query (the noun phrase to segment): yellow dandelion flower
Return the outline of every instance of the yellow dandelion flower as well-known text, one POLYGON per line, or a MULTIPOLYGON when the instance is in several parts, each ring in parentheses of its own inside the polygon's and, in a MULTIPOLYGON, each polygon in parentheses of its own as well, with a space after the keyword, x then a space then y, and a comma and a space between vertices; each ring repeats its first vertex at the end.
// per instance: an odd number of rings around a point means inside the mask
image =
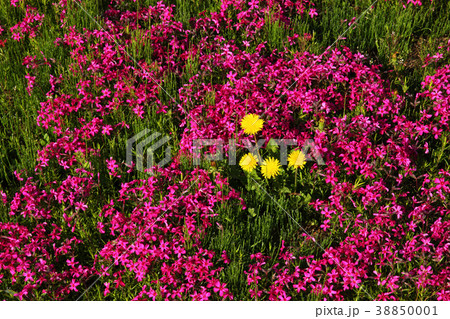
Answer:
POLYGON ((258 115, 254 114, 248 114, 242 119, 241 123, 241 127, 244 131, 245 134, 250 135, 254 134, 258 132, 262 129, 264 122, 265 121, 261 119, 260 120, 258 115))
POLYGON ((240 161, 239 164, 244 171, 251 172, 256 168, 258 160, 257 159, 254 155, 250 153, 243 156, 240 161))
POLYGON ((288 165, 289 167, 298 168, 302 169, 304 166, 306 162, 305 159, 305 155, 302 151, 298 150, 294 150, 296 151, 291 152, 288 158, 288 165))
POLYGON ((280 164, 279 160, 272 157, 270 157, 262 163, 261 167, 261 171, 264 177, 267 179, 277 176, 280 172, 280 164))

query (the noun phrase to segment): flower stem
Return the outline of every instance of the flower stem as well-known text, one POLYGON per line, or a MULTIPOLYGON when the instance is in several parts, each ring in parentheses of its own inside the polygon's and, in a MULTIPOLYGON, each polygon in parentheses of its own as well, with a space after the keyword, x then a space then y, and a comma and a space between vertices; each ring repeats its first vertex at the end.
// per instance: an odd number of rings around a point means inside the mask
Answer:
POLYGON ((298 191, 297 190, 297 172, 298 168, 295 168, 295 177, 294 188, 294 192, 298 191))

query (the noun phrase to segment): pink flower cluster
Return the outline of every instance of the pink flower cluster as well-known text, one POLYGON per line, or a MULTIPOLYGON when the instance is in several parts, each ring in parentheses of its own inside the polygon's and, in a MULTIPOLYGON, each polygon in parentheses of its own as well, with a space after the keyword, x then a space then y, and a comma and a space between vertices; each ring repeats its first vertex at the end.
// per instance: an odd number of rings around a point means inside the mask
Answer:
MULTIPOLYGON (((146 278, 152 278, 152 283, 160 285, 158 291, 145 285, 137 296, 136 300, 155 299, 157 295, 165 300, 183 300, 187 299, 200 300, 208 300, 211 295, 217 293, 219 297, 233 299, 225 284, 220 282, 217 277, 222 268, 215 266, 214 252, 203 249, 201 243, 202 236, 211 223, 210 219, 215 216, 214 209, 216 203, 239 199, 238 194, 234 191, 227 192, 217 191, 217 187, 224 190, 227 186, 226 180, 217 175, 214 184, 204 170, 194 170, 181 182, 175 183, 176 176, 181 173, 176 164, 160 172, 166 182, 153 176, 145 180, 135 180, 129 183, 122 183, 119 198, 105 205, 100 215, 105 220, 99 223, 98 227, 101 233, 108 229, 114 240, 106 244, 99 254, 103 265, 114 262, 120 270, 115 272, 102 269, 103 274, 108 281, 116 280, 125 274, 133 274, 136 281, 141 282, 146 278), (156 205, 152 204, 154 196, 167 188, 168 194, 156 205), (113 206, 123 207, 133 203, 134 208, 129 216, 113 206), (194 184, 195 192, 185 192, 194 184), (160 269, 157 276, 149 269, 160 269)), ((105 296, 111 291, 110 285, 106 285, 105 296)))
POLYGON ((44 14, 40 15, 36 8, 26 5, 26 11, 24 19, 19 23, 10 28, 12 35, 12 39, 19 41, 27 35, 31 38, 36 37, 36 33, 41 26, 44 18, 44 14))
MULTIPOLYGON (((255 254, 256 264, 251 265, 247 274, 252 298, 267 298, 271 300, 283 300, 311 294, 323 299, 342 300, 351 297, 357 289, 361 289, 368 299, 375 298, 379 300, 399 300, 403 295, 405 289, 428 292, 427 297, 439 300, 450 300, 450 267, 446 261, 450 255, 450 211, 448 207, 450 191, 450 172, 438 167, 418 175, 418 160, 429 161, 428 143, 441 148, 439 140, 446 142, 444 132, 448 132, 450 109, 449 104, 450 82, 449 65, 444 65, 422 83, 423 91, 417 95, 415 105, 424 105, 418 119, 409 119, 398 113, 406 102, 401 100, 391 106, 391 98, 385 100, 375 97, 382 92, 372 91, 374 95, 365 102, 365 114, 349 118, 323 114, 327 128, 322 132, 316 131, 326 148, 327 167, 325 171, 325 182, 331 185, 331 194, 328 199, 316 200, 311 204, 323 217, 321 228, 324 236, 343 238, 339 245, 326 249, 318 260, 315 256, 294 255, 306 245, 315 246, 318 240, 305 234, 306 240, 293 247, 289 253, 283 245, 279 255, 285 264, 268 266, 268 257, 255 254), (261 279, 273 276, 274 280, 261 284, 261 279), (379 107, 370 109, 371 101, 378 102, 379 107), (384 292, 374 295, 373 286, 384 292), (383 107, 389 107, 389 113, 383 112, 383 107)), ((378 86, 374 80, 372 87, 378 86)))
MULTIPOLYGON (((143 118, 153 109, 158 113, 173 113, 180 121, 181 154, 192 154, 192 140, 200 138, 219 138, 225 141, 241 136, 236 125, 246 113, 262 114, 265 121, 262 137, 293 139, 301 146, 306 139, 313 139, 326 163, 324 167, 310 164, 308 173, 316 177, 326 192, 325 198, 313 198, 311 206, 322 218, 316 235, 333 236, 334 244, 323 251, 316 246, 318 239, 305 233, 302 240, 282 244, 277 260, 273 261, 259 251, 249 256, 252 261, 246 272, 250 298, 274 300, 307 299, 309 294, 321 299, 342 300, 354 298, 360 288, 369 298, 400 300, 403 290, 428 291, 427 299, 450 300, 450 267, 446 261, 450 254, 449 208, 450 174, 439 161, 425 173, 423 162, 432 162, 431 151, 444 150, 449 127, 450 105, 450 65, 444 65, 422 82, 422 90, 413 101, 392 91, 376 65, 370 65, 363 55, 342 47, 317 56, 307 52, 292 52, 291 47, 312 39, 309 34, 286 36, 284 50, 273 49, 262 37, 268 15, 288 30, 295 14, 309 20, 317 15, 313 2, 278 0, 223 0, 218 11, 191 19, 189 29, 174 18, 174 7, 160 2, 155 6, 141 8, 136 12, 120 9, 126 0, 114 0, 104 15, 104 30, 81 30, 64 24, 66 3, 62 0, 56 6, 61 9, 61 25, 65 31, 64 37, 55 40, 55 46, 63 46, 71 55, 70 75, 51 75, 46 100, 41 102, 36 124, 57 136, 39 151, 34 174, 15 173, 24 186, 12 197, 0 190, 0 204, 9 208, 10 221, 0 222, 0 282, 19 299, 74 299, 99 276, 104 298, 122 298, 121 289, 126 285, 139 285, 134 300, 232 300, 234 296, 221 279, 221 272, 231 261, 224 250, 221 255, 204 248, 203 241, 221 204, 231 201, 245 208, 241 195, 230 187, 225 177, 199 169, 184 170, 178 158, 146 179, 127 180, 134 170, 101 150, 105 140, 125 132, 136 119, 143 118), (177 93, 178 102, 161 98, 168 73, 184 84, 177 93), (151 53, 151 64, 139 59, 136 65, 125 52, 134 41, 151 53), (405 110, 420 106, 420 117, 407 116, 405 110), (81 229, 85 219, 92 219, 95 225, 91 230, 81 229), (315 255, 302 253, 312 247, 318 248, 315 255), (59 179, 48 181, 45 176, 56 173, 59 179), (113 181, 108 190, 101 180, 113 181), (121 114, 128 114, 127 123, 119 119, 121 114), (198 66, 195 72, 191 69, 193 60, 198 66)), ((27 5, 25 19, 10 29, 14 39, 34 37, 44 17, 27 5)), ((30 95, 41 65, 52 65, 45 57, 27 56, 22 63, 32 72, 26 76, 30 95)), ((428 60, 438 61, 448 50, 428 60)))
MULTIPOLYGON (((78 292, 80 288, 85 288, 88 279, 101 274, 105 279, 105 297, 113 290, 111 283, 115 283, 115 290, 123 286, 122 277, 134 274, 136 282, 140 282, 151 275, 150 269, 161 269, 152 276, 152 283, 158 284, 157 295, 165 299, 184 299, 189 296, 196 300, 207 300, 212 294, 224 298, 233 298, 226 286, 216 278, 221 269, 215 267, 214 252, 201 248, 201 239, 206 229, 211 226, 210 218, 215 216, 214 207, 222 201, 241 200, 235 190, 227 191, 227 180, 217 175, 213 183, 205 170, 188 171, 189 177, 177 182, 178 176, 183 173, 177 168, 178 164, 174 163, 169 167, 158 172, 163 179, 153 177, 122 184, 117 197, 104 206, 98 217, 97 230, 102 234, 108 232, 112 239, 100 251, 93 266, 82 266, 75 258, 75 251, 85 243, 76 236, 79 231, 78 221, 88 212, 89 206, 85 201, 99 184, 94 181, 92 173, 82 169, 76 169, 80 176, 68 176, 62 183, 54 182, 40 189, 30 176, 22 188, 10 202, 10 215, 20 215, 22 223, 1 223, 1 238, 0 269, 8 271, 8 275, 2 275, 2 280, 10 282, 14 291, 19 288, 14 295, 21 299, 34 299, 38 298, 65 299, 72 291, 78 292), (62 211, 63 225, 54 223, 58 210, 62 211), (109 263, 125 267, 121 271, 106 268, 109 263), (168 192, 159 202, 154 199, 164 193, 165 188, 168 192), (196 191, 188 192, 192 186, 196 191), (62 262, 67 265, 55 266, 62 262), (99 269, 94 268, 98 263, 99 269)), ((135 299, 156 298, 155 289, 144 286, 142 291, 135 299)), ((6 205, 6 196, 2 191, 2 200, 6 205)), ((225 254, 221 257, 225 263, 229 262, 225 254)))
MULTIPOLYGON (((4 47, 6 43, 6 38, 5 40, 1 40, 0 38, 0 47, 4 47)), ((1 36, 4 30, 2 26, 0 24, 0 36, 1 36)))

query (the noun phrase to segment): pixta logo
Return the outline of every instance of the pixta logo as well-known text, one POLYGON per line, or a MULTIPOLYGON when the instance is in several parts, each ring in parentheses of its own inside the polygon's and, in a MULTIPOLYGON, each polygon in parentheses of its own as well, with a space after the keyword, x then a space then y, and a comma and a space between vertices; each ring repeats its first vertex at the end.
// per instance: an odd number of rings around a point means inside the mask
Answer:
POLYGON ((145 129, 140 132, 127 140, 126 159, 126 164, 132 166, 133 154, 133 146, 137 141, 136 152, 136 169, 139 171, 152 173, 152 167, 158 165, 156 166, 162 167, 171 161, 171 147, 167 144, 170 138, 166 136, 162 136, 162 133, 155 132, 148 136, 152 131, 148 129, 145 129), (155 151, 165 145, 165 154, 164 158, 157 163, 154 163, 155 151), (144 169, 144 159, 146 159, 146 169, 144 169), (145 138, 139 142, 139 139, 143 138, 144 136, 145 138))
MULTIPOLYGON (((204 156, 204 160, 209 161, 218 161, 223 160, 224 156, 223 154, 224 142, 222 139, 195 139, 193 142, 194 165, 200 165, 201 151, 204 146, 215 146, 216 154, 207 154, 204 156)), ((306 139, 302 146, 302 153, 306 155, 305 161, 315 161, 319 165, 325 165, 325 163, 318 148, 315 144, 313 139, 306 139)), ((272 139, 271 142, 280 148, 280 161, 281 165, 287 165, 288 146, 298 146, 297 141, 293 139, 272 139)), ((260 162, 263 162, 259 154, 259 150, 263 148, 266 143, 266 139, 259 139, 254 146, 249 139, 243 139, 241 148, 246 150, 257 157, 260 162)), ((230 138, 228 145, 228 165, 236 165, 236 151, 237 147, 236 140, 230 138)))

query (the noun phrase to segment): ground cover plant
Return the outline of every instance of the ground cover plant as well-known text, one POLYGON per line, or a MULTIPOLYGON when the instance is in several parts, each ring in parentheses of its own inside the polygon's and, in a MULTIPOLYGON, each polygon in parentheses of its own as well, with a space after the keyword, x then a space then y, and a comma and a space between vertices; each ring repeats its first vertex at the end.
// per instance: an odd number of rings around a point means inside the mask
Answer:
POLYGON ((206 0, 202 1, 76 0, 72 1, 0 0, 0 259, 0 299, 5 300, 450 300, 450 161, 450 65, 450 4, 446 1, 379 0, 371 1, 206 0), (155 163, 170 153, 170 163, 145 170, 140 167, 135 149, 133 162, 127 162, 127 142, 145 129, 168 137, 166 147, 154 151, 155 163), (215 143, 199 145, 196 141, 209 139, 215 143), (222 149, 222 158, 210 159, 222 149))

